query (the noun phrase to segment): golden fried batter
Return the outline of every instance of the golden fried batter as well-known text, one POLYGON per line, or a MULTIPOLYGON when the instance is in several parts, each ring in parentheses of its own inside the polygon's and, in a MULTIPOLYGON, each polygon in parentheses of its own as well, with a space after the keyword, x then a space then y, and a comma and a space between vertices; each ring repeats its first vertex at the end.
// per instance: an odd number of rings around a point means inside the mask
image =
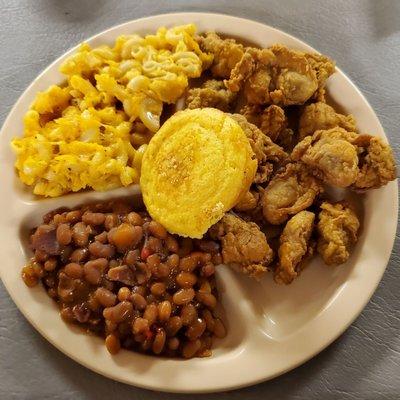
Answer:
POLYGON ((251 123, 255 125, 266 135, 271 138, 273 142, 277 143, 280 136, 285 134, 287 129, 288 123, 284 110, 280 107, 276 105, 271 105, 265 108, 259 105, 253 105, 247 104, 241 109, 240 113, 251 123))
POLYGON ((268 49, 261 49, 247 48, 241 59, 232 70, 230 77, 226 82, 227 87, 234 92, 244 89, 244 93, 248 103, 253 104, 299 105, 303 104, 314 95, 319 92, 323 92, 323 86, 328 76, 334 72, 334 64, 324 56, 310 55, 297 51, 291 50, 282 45, 275 45, 268 49))
POLYGON ((389 144, 385 143, 381 138, 369 135, 364 134, 357 136, 353 143, 357 146, 359 153, 359 173, 356 180, 351 187, 355 190, 360 191, 364 191, 370 189, 378 188, 386 184, 390 181, 396 179, 396 166, 392 150, 389 144))
POLYGON ((350 255, 350 247, 357 242, 357 234, 360 224, 358 219, 355 213, 349 205, 344 202, 333 203, 323 202, 321 206, 317 227, 319 235, 317 249, 324 261, 328 265, 337 265, 346 262, 350 255))
POLYGON ((215 240, 220 240, 222 248, 222 257, 224 263, 235 268, 253 278, 259 279, 263 273, 267 271, 266 266, 272 261, 273 253, 267 242, 265 235, 260 230, 257 224, 250 222, 246 222, 237 216, 228 213, 216 224, 209 230, 210 237, 215 240))
POLYGON ((307 136, 295 146, 291 155, 292 159, 297 161, 301 161, 308 165, 315 176, 329 184, 343 188, 351 185, 356 181, 359 171, 357 149, 352 143, 358 135, 353 132, 348 132, 342 128, 337 127, 327 130, 321 130, 317 131, 311 136, 307 136))
POLYGON ((219 109, 223 111, 229 111, 230 104, 236 99, 236 94, 227 89, 222 81, 214 80, 208 80, 201 86, 203 87, 189 89, 188 94, 186 100, 186 105, 189 109, 210 107, 219 109))
POLYGON ((335 71, 335 62, 329 58, 323 55, 314 53, 303 53, 316 73, 317 78, 318 82, 318 89, 313 96, 314 99, 320 102, 325 101, 325 84, 327 80, 335 71))
POLYGON ((322 185, 308 170, 304 164, 300 163, 291 163, 286 165, 284 169, 279 171, 272 179, 269 183, 263 194, 262 201, 264 218, 270 223, 277 225, 286 221, 290 216, 299 212, 307 208, 313 203, 316 196, 323 191, 322 185))
POLYGON ((204 37, 200 36, 198 40, 203 51, 214 54, 213 63, 211 67, 212 74, 216 77, 229 78, 232 70, 242 57, 244 53, 243 45, 239 44, 233 39, 222 39, 214 32, 209 32, 204 37))
POLYGON ((311 135, 318 130, 327 130, 336 127, 340 127, 348 131, 355 132, 356 130, 356 123, 354 117, 351 115, 343 115, 335 112, 333 108, 327 104, 322 102, 316 102, 318 103, 313 103, 305 107, 300 117, 298 131, 300 140, 309 135, 311 135))
POLYGON ((278 251, 279 262, 275 271, 274 278, 277 283, 284 284, 289 284, 298 276, 305 265, 305 261, 313 255, 313 247, 309 245, 310 238, 313 230, 315 217, 314 213, 307 211, 301 211, 290 219, 287 223, 280 237, 280 245, 278 251))
POLYGON ((258 167, 254 183, 266 183, 271 177, 275 167, 286 160, 288 157, 287 153, 279 146, 272 142, 270 138, 263 133, 254 125, 248 122, 244 116, 239 114, 232 114, 232 116, 238 123, 244 131, 249 141, 253 151, 255 154, 258 161, 258 167))
POLYGON ((235 207, 235 210, 240 212, 244 212, 254 210, 257 206, 259 202, 260 198, 260 194, 256 191, 252 190, 250 190, 243 196, 239 202, 235 207))

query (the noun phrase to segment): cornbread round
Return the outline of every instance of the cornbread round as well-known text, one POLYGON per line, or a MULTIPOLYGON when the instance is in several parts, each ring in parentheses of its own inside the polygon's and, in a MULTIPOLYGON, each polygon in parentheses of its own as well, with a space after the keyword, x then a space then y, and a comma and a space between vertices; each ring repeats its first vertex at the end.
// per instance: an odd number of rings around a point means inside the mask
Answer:
POLYGON ((219 110, 210 108, 179 111, 167 120, 151 140, 143 157, 140 183, 145 204, 150 215, 164 226, 169 232, 192 238, 201 238, 208 228, 222 218, 225 212, 234 207, 249 187, 254 178, 257 166, 257 162, 244 132, 235 120, 219 110))

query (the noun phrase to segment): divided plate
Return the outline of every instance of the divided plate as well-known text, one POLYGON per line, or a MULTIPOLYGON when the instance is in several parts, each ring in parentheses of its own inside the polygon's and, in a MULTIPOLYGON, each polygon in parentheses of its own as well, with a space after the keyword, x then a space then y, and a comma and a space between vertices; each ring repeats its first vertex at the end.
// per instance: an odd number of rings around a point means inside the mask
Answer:
MULTIPOLYGON (((383 274, 393 246, 397 222, 397 181, 363 196, 363 225, 359 241, 351 258, 346 264, 338 267, 326 267, 319 258, 315 258, 298 279, 289 286, 277 286, 269 273, 260 283, 248 280, 222 266, 218 272, 218 280, 228 331, 227 338, 215 342, 212 358, 179 360, 154 357, 123 350, 115 356, 109 355, 102 339, 84 334, 81 330, 64 323, 59 316, 58 308, 41 287, 27 288, 20 277, 21 268, 30 254, 27 250, 27 231, 40 222, 41 216, 48 211, 61 206, 72 207, 86 202, 124 196, 132 196, 132 201, 136 201, 139 191, 137 186, 101 193, 89 192, 64 196, 56 199, 37 199, 18 182, 13 169, 14 158, 9 145, 11 138, 22 134, 22 118, 38 90, 44 90, 51 84, 60 82, 62 77, 57 68, 64 59, 74 52, 74 48, 47 68, 26 90, 11 111, 2 128, 0 139, 0 179, 2 183, 0 225, 2 260, 0 267, 1 278, 14 302, 29 321, 48 341, 77 362, 107 377, 130 384, 156 390, 178 392, 208 392, 232 389, 256 383, 279 375, 299 365, 314 356, 339 336, 360 313, 375 290, 383 274)), ((307 51, 316 51, 299 40, 274 28, 249 20, 224 15, 201 13, 177 13, 150 17, 126 23, 99 34, 88 40, 91 45, 110 44, 121 34, 140 33, 154 33, 158 27, 195 23, 200 31, 215 30, 230 36, 235 36, 264 47, 276 43, 282 43, 292 48, 307 51)), ((366 99, 345 75, 339 70, 328 82, 328 90, 332 99, 340 108, 356 117, 360 131, 386 138, 381 125, 366 99)))

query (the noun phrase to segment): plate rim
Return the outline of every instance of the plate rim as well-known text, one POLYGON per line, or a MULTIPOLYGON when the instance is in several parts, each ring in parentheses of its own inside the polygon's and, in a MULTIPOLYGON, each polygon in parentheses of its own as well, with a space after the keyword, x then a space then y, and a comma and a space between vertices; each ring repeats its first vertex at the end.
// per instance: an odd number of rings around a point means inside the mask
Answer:
MULTIPOLYGON (((24 308, 14 295, 3 278, 2 270, 0 267, 0 277, 4 284, 9 295, 17 306, 19 310, 34 328, 50 343, 67 356, 80 364, 93 371, 111 379, 139 387, 154 390, 177 393, 204 393, 217 392, 236 389, 256 384, 268 380, 272 379, 293 369, 306 362, 322 351, 341 335, 358 317, 364 309, 366 305, 370 300, 381 280, 386 269, 393 250, 393 246, 396 238, 395 234, 398 221, 396 220, 394 227, 394 232, 391 239, 390 250, 385 258, 384 263, 385 267, 382 270, 379 277, 374 284, 373 290, 366 297, 356 313, 354 313, 347 323, 340 327, 330 339, 296 363, 292 363, 289 367, 278 372, 267 376, 234 384, 220 385, 217 387, 210 387, 192 389, 188 388, 179 389, 175 388, 171 389, 168 385, 160 386, 146 384, 133 380, 121 379, 89 364, 73 353, 72 354, 65 349, 58 343, 52 340, 36 322, 35 320, 31 319, 24 308)), ((214 13, 202 12, 183 11, 179 12, 175 12, 153 15, 131 20, 113 26, 84 39, 82 42, 90 42, 112 31, 124 28, 132 24, 149 21, 160 18, 179 16, 188 20, 193 17, 203 18, 212 17, 227 18, 238 22, 243 21, 247 23, 255 24, 274 31, 278 34, 288 37, 293 40, 312 51, 319 51, 302 40, 284 31, 259 21, 227 14, 223 13, 214 13)), ((64 52, 39 73, 18 98, 8 113, 0 130, 0 135, 9 123, 12 116, 18 104, 26 95, 31 89, 35 82, 43 77, 57 64, 65 57, 73 53, 79 48, 79 43, 64 52)), ((336 67, 337 71, 341 73, 347 81, 357 93, 364 101, 373 115, 376 119, 386 139, 387 137, 381 124, 374 110, 364 95, 352 81, 340 68, 336 67)), ((395 199, 394 204, 398 214, 398 184, 394 190, 395 199)), ((397 185, 397 179, 394 181, 397 185)))

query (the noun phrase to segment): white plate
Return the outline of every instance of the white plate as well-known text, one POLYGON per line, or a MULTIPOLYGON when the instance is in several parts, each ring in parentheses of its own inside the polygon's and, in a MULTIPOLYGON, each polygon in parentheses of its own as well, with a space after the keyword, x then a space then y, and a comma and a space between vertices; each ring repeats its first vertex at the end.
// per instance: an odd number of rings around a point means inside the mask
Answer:
MULTIPOLYGON (((117 356, 109 356, 101 339, 80 333, 81 331, 63 323, 58 314, 58 309, 39 286, 33 289, 26 288, 20 277, 20 270, 26 259, 26 231, 38 223, 43 212, 62 205, 71 206, 92 199, 110 198, 136 189, 120 189, 114 192, 74 194, 57 199, 37 200, 18 183, 13 170, 14 157, 9 146, 10 138, 22 133, 22 117, 37 92, 62 79, 57 66, 76 49, 72 49, 46 69, 29 87, 14 106, 1 131, 0 155, 1 169, 0 228, 2 261, 0 265, 1 277, 11 297, 28 320, 45 338, 68 356, 85 366, 107 377, 133 385, 164 391, 183 392, 209 392, 237 388, 272 378, 294 368, 314 356, 339 336, 360 313, 378 285, 387 264, 394 241, 397 221, 397 182, 392 182, 383 188, 369 192, 363 199, 364 220, 361 234, 354 253, 347 264, 336 268, 324 266, 317 258, 293 284, 287 287, 275 285, 269 275, 260 283, 250 282, 225 269, 219 271, 219 282, 228 323, 229 335, 217 344, 212 357, 187 361, 157 358, 122 350, 117 356)), ((112 42, 121 34, 154 32, 159 26, 169 26, 195 22, 201 31, 216 30, 229 35, 241 37, 264 47, 279 42, 296 49, 314 51, 311 47, 289 35, 265 25, 248 20, 229 16, 203 13, 180 13, 151 17, 129 22, 101 33, 87 41, 94 46, 112 42)), ((382 127, 366 99, 344 74, 340 70, 328 81, 328 88, 333 100, 347 112, 355 115, 360 131, 386 138, 382 127)))

